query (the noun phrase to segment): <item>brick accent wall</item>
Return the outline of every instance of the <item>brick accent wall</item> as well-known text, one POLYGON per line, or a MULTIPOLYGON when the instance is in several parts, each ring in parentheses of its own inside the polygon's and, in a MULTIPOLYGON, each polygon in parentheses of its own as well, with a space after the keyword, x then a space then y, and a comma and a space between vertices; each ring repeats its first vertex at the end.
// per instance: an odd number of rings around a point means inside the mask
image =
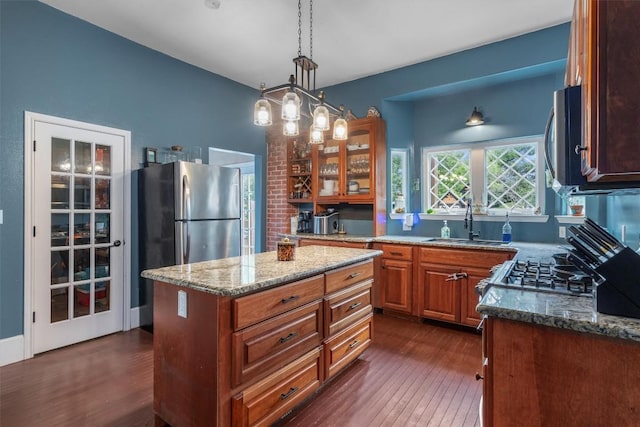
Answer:
POLYGON ((297 214, 297 207, 287 202, 288 184, 287 179, 287 139, 281 134, 281 127, 275 124, 268 128, 266 137, 267 143, 266 200, 266 250, 271 251, 276 249, 276 242, 279 240, 278 233, 290 233, 290 217, 297 214))

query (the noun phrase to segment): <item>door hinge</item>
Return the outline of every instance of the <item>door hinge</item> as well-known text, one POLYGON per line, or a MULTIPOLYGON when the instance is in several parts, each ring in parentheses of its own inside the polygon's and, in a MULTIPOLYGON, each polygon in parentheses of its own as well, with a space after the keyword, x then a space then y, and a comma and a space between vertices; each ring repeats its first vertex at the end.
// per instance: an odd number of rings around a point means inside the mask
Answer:
POLYGON ((32 323, 35 323, 36 321, 36 315, 35 311, 33 312, 32 313, 32 323))
POLYGON ((35 153, 36 149, 36 142, 34 139, 33 144, 33 150, 35 153))
POLYGON ((37 227, 33 226, 33 237, 36 237, 36 228, 37 227))

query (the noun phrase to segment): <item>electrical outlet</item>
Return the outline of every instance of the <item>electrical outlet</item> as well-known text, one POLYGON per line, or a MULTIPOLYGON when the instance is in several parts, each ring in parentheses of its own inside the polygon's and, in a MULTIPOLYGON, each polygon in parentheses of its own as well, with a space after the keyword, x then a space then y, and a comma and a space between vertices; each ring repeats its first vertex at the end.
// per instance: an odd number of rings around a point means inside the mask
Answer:
POLYGON ((185 318, 187 318, 187 293, 184 291, 179 290, 181 291, 178 291, 178 316, 185 318))
POLYGON ((566 227, 564 226, 560 226, 559 229, 559 237, 562 238, 566 238, 566 227))

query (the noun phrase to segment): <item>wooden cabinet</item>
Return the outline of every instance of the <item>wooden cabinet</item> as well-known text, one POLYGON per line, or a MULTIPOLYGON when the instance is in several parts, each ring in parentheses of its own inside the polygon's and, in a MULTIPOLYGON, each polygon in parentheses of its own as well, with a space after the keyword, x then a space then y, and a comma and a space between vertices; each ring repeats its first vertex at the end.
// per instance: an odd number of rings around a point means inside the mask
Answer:
POLYGON ((302 139, 292 138, 287 140, 287 177, 288 203, 309 203, 313 201, 312 150, 311 145, 300 141, 302 139))
POLYGON ((483 402, 484 425, 488 427, 564 425, 579 426, 627 426, 638 425, 638 403, 640 399, 640 343, 629 340, 619 339, 497 318, 488 317, 483 329, 483 339, 486 343, 486 362, 484 367, 483 402))
POLYGON ((154 290, 154 411, 159 418, 173 426, 199 425, 268 426, 276 422, 321 387, 325 380, 338 374, 370 345, 373 335, 373 308, 371 304, 371 290, 373 282, 373 261, 369 260, 328 271, 323 274, 248 295, 237 297, 225 297, 155 281, 154 290), (178 290, 187 292, 188 312, 186 317, 177 316, 178 290))
POLYGON ((509 252, 481 250, 438 248, 420 248, 419 252, 418 279, 416 294, 417 302, 417 315, 424 317, 476 327, 481 319, 475 308, 478 302, 478 297, 475 293, 475 285, 481 280, 490 276, 490 269, 495 265, 500 264, 513 257, 513 253, 509 252))
POLYGON ((384 141, 384 122, 379 118, 366 118, 349 121, 349 136, 348 141, 328 140, 314 153, 316 157, 314 175, 316 182, 314 194, 317 202, 326 204, 343 202, 352 203, 375 203, 378 190, 385 194, 385 173, 386 149, 384 141))
POLYGON ((640 64, 637 59, 640 55, 640 40, 638 36, 638 23, 640 19, 640 2, 633 0, 607 1, 599 0, 576 0, 572 24, 566 81, 569 85, 582 84, 582 105, 583 137, 582 166, 583 173, 590 182, 640 181, 640 152, 637 148, 637 141, 640 137, 640 130, 634 124, 640 113, 640 64))
POLYGON ((271 425, 317 390, 321 384, 324 361, 321 357, 321 351, 318 347, 293 363, 284 367, 258 383, 248 388, 242 393, 234 397, 232 401, 234 418, 232 426, 267 426, 271 425))
POLYGON ((462 272, 462 268, 460 267, 426 263, 421 262, 419 268, 418 309, 418 314, 423 317, 452 322, 458 322, 460 319, 460 295, 461 281, 466 281, 466 276, 461 276, 461 279, 453 278, 457 274, 462 272))
POLYGON ((380 276, 377 282, 380 294, 380 302, 381 308, 407 314, 412 314, 413 272, 413 247, 407 246, 387 244, 383 244, 378 247, 383 251, 383 256, 379 259, 380 265, 380 276))

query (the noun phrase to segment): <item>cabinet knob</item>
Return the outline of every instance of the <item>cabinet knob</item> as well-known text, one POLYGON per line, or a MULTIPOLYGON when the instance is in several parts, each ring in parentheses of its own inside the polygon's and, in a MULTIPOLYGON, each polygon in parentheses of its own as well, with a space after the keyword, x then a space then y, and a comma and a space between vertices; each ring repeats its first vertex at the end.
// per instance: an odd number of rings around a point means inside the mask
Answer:
POLYGON ((478 373, 476 373, 475 376, 476 381, 482 380, 485 378, 482 376, 478 373))
POLYGON ((583 151, 587 151, 588 149, 588 147, 577 145, 576 145, 574 149, 575 154, 580 155, 581 152, 583 151))

